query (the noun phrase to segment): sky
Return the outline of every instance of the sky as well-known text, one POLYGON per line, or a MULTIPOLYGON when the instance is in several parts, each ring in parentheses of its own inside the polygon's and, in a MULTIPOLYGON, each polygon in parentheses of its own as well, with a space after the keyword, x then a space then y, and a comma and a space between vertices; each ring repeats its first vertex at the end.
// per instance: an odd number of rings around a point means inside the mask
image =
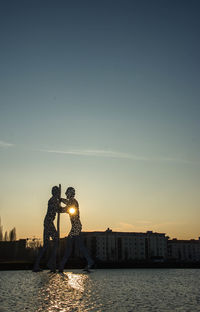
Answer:
MULTIPOLYGON (((38 0, 1 0, 0 5, 0 207, 0 214, 4 232, 16 226, 17 238, 42 237, 43 223, 52 186, 62 184, 62 197, 68 185, 75 187, 84 231, 103 231, 109 228, 116 231, 145 232, 149 230, 166 234, 171 238, 187 239, 198 238, 200 234, 199 222, 200 218, 200 106, 199 102, 200 94, 200 40, 200 4, 198 0, 92 0, 88 1, 38 0)), ((70 229, 70 223, 67 215, 61 215, 61 237, 66 236, 70 229)))

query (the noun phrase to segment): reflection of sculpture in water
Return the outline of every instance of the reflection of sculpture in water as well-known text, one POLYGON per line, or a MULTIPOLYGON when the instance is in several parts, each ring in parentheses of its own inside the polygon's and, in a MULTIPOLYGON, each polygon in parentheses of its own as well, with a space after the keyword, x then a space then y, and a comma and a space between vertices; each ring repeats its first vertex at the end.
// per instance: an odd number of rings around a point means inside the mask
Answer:
POLYGON ((79 205, 77 201, 74 197, 75 197, 75 189, 72 187, 68 187, 68 188, 65 193, 67 198, 65 199, 61 199, 62 203, 66 204, 66 207, 62 208, 61 212, 65 212, 69 214, 72 227, 67 239, 66 249, 63 257, 59 265, 59 272, 63 272, 63 271, 65 264, 69 258, 70 255, 72 250, 73 240, 77 244, 81 252, 84 256, 86 259, 88 264, 87 265, 85 269, 86 270, 88 270, 93 266, 94 262, 90 256, 85 246, 84 246, 81 234, 82 226, 80 220, 79 205))
POLYGON ((58 244, 58 233, 54 225, 54 220, 56 216, 56 213, 59 212, 59 205, 60 191, 58 187, 54 186, 52 189, 52 196, 49 200, 48 203, 48 207, 46 215, 44 221, 43 242, 43 246, 39 253, 35 263, 34 266, 33 271, 37 272, 41 270, 39 266, 41 259, 43 256, 49 245, 50 239, 51 237, 53 240, 53 249, 49 260, 47 265, 50 269, 51 271, 55 271, 56 269, 56 256, 58 244))
POLYGON ((39 284, 40 290, 38 294, 37 301, 40 308, 33 310, 38 312, 49 311, 87 311, 84 300, 86 296, 85 293, 86 290, 85 287, 89 279, 88 275, 78 273, 66 272, 63 274, 44 274, 40 275, 40 282, 39 284))

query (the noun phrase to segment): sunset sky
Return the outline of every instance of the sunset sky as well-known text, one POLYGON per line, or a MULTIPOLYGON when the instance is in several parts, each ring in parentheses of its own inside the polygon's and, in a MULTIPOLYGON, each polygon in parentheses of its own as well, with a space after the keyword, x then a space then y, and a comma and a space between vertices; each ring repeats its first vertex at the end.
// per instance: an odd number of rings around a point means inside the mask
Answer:
MULTIPOLYGON (((78 1, 50 0, 1 0, 0 5, 0 36, 1 40, 0 57, 0 214, 4 232, 16 226, 17 238, 42 237, 43 221, 53 185, 62 184, 62 196, 69 185, 75 187, 80 207, 81 219, 84 231, 104 230, 108 227, 114 230, 123 231, 145 232, 149 230, 165 233, 172 238, 197 239, 200 235, 200 59, 200 2, 196 0, 82 0, 78 1)), ((70 229, 70 224, 67 215, 62 215, 61 236, 66 236, 70 229)))

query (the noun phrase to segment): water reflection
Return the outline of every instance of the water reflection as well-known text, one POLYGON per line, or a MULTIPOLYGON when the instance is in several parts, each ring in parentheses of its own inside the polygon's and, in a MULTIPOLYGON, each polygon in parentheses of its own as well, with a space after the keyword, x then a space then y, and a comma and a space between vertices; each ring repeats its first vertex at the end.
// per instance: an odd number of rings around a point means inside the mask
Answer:
POLYGON ((84 282, 88 277, 86 275, 82 274, 66 273, 66 274, 68 278, 68 283, 69 287, 73 288, 81 292, 85 291, 84 290, 84 282))
POLYGON ((85 284, 88 278, 88 276, 84 274, 81 274, 69 272, 65 272, 62 274, 49 274, 49 278, 48 282, 46 281, 40 290, 39 297, 40 302, 39 307, 36 311, 40 312, 41 311, 46 311, 50 312, 59 311, 83 311, 80 307, 80 302, 82 299, 83 293, 85 288, 85 284))
POLYGON ((200 283, 200 269, 194 269, 174 270, 168 269, 164 270, 160 269, 147 270, 143 269, 130 270, 95 270, 94 274, 87 275, 79 273, 81 271, 66 272, 63 274, 51 274, 46 271, 37 274, 30 271, 2 271, 0 275, 0 312, 20 312, 24 311, 33 312, 103 312, 128 312, 132 311, 147 312, 151 311, 180 312, 200 311, 200 297, 199 293, 200 283))

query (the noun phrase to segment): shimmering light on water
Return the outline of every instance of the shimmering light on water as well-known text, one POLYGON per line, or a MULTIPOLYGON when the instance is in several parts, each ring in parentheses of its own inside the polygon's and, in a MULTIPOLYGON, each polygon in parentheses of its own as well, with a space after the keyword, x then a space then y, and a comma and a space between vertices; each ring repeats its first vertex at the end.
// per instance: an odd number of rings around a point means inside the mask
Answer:
POLYGON ((145 312, 149 311, 156 312, 174 311, 189 312, 196 312, 200 311, 200 270, 190 269, 179 270, 173 269, 160 270, 142 269, 130 269, 126 270, 97 270, 90 274, 85 274, 80 271, 75 270, 61 274, 53 274, 46 271, 38 273, 33 273, 29 271, 6 271, 0 272, 0 312, 20 312, 24 311, 33 312, 54 312, 58 311, 97 312, 111 311, 128 312, 145 312))
MULTIPOLYGON (((62 274, 50 274, 47 283, 41 287, 41 292, 39 296, 40 305, 36 311, 47 311, 51 312, 56 311, 81 311, 79 308, 80 300, 82 300, 84 289, 84 285, 89 276, 79 273, 66 272, 62 274)), ((48 274, 47 272, 44 274, 48 274)))

